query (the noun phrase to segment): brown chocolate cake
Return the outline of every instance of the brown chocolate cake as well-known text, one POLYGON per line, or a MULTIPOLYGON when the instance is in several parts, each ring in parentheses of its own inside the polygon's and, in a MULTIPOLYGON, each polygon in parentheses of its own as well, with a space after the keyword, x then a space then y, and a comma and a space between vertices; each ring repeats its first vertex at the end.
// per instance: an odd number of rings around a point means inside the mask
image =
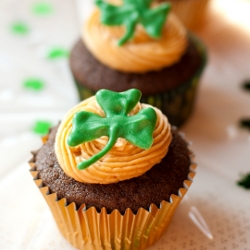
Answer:
POLYGON ((144 96, 147 96, 157 94, 171 90, 188 81, 195 74, 202 64, 202 56, 196 47, 190 39, 189 44, 185 53, 179 61, 173 65, 164 68, 158 71, 147 72, 143 74, 137 73, 124 73, 106 66, 97 60, 89 51, 81 40, 79 40, 72 49, 70 59, 70 67, 73 75, 77 83, 93 91, 94 93, 100 89, 109 89, 115 91, 124 91, 131 88, 136 88, 140 90, 144 96))
POLYGON ((78 208, 85 202, 87 208, 93 206, 100 211, 102 207, 106 208, 108 212, 118 209, 122 214, 129 207, 135 214, 141 206, 147 210, 152 203, 159 206, 162 200, 169 201, 171 194, 178 194, 179 187, 183 187, 183 183, 188 177, 190 170, 190 153, 184 140, 175 129, 172 129, 173 137, 167 155, 163 158, 161 162, 139 177, 116 183, 103 185, 99 184, 89 184, 78 182, 72 178, 68 177, 61 168, 58 163, 54 150, 55 136, 57 131, 57 127, 52 129, 47 142, 39 151, 35 157, 35 167, 38 172, 39 179, 42 179, 43 186, 48 186, 51 193, 57 193, 58 199, 65 198, 68 203, 75 202, 78 208))

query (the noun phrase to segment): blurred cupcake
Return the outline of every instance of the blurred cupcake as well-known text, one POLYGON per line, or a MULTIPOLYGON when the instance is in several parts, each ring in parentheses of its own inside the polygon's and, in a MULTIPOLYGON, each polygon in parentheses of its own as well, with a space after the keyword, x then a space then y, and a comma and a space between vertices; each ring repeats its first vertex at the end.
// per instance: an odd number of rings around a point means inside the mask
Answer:
POLYGON ((183 23, 188 29, 194 30, 200 27, 202 27, 201 26, 205 19, 208 7, 209 0, 158 0, 158 2, 166 2, 171 3, 173 12, 174 12, 183 23))
POLYGON ((67 114, 58 127, 53 128, 48 136, 44 138, 44 144, 41 149, 34 153, 34 157, 30 162, 32 174, 37 185, 40 189, 53 214, 60 231, 69 242, 79 249, 144 249, 157 241, 165 231, 178 205, 191 183, 195 166, 192 162, 192 155, 185 140, 175 128, 171 128, 166 116, 158 109, 149 105, 139 103, 141 95, 140 90, 132 89, 125 92, 118 93, 107 90, 98 91, 96 95, 80 103, 67 114))
POLYGON ((142 102, 150 104, 159 108, 168 118, 173 125, 179 126, 185 122, 192 112, 194 105, 198 83, 206 61, 206 54, 205 49, 201 42, 191 34, 188 34, 183 26, 173 14, 169 13, 170 9, 170 5, 165 3, 157 6, 151 6, 149 1, 143 1, 135 0, 133 4, 113 5, 109 4, 102 0, 96 0, 97 7, 90 17, 85 23, 82 34, 82 39, 77 42, 71 52, 70 61, 70 67, 74 77, 81 99, 87 98, 103 88, 115 91, 123 91, 133 88, 139 89, 142 93, 142 102))

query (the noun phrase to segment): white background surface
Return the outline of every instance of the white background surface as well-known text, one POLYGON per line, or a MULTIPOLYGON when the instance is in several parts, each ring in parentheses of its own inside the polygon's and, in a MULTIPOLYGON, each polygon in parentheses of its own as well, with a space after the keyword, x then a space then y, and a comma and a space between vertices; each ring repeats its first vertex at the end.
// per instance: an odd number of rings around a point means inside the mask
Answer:
MULTIPOLYGON (((250 250, 250 192, 235 185, 241 173, 250 172, 250 132, 239 128, 237 124, 241 117, 250 117, 250 93, 245 92, 239 87, 243 80, 250 79, 250 0, 216 0, 212 3, 210 13, 204 26, 198 33, 208 47, 209 62, 202 80, 195 112, 189 122, 182 128, 188 140, 193 142, 192 148, 197 156, 198 168, 194 183, 176 213, 166 233, 152 249, 184 249, 191 250, 220 249, 227 250, 235 249, 250 250), (195 206, 207 223, 214 239, 209 239, 193 222, 188 215, 195 206)), ((37 119, 48 120, 55 124, 62 118, 66 111, 78 102, 75 88, 67 64, 67 59, 47 60, 45 56, 47 50, 52 46, 60 46, 70 49, 79 35, 79 13, 73 0, 51 0, 54 10, 53 14, 43 17, 39 17, 31 13, 30 8, 35 1, 1 0, 0 5, 0 157, 0 249, 17 250, 74 249, 63 238, 58 231, 48 208, 39 191, 33 183, 27 162, 31 156, 29 152, 41 146, 40 138, 30 130, 37 119), (36 92, 22 88, 23 78, 37 76, 45 80, 46 86, 42 92, 36 92), (16 36, 9 31, 10 24, 19 20, 27 22, 32 29, 28 36, 16 36)))

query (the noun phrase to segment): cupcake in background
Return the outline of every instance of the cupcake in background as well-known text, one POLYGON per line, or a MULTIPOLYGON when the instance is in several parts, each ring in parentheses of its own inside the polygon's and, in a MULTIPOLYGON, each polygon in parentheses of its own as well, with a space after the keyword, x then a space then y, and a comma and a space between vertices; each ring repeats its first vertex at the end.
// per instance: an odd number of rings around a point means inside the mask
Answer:
POLYGON ((209 0, 156 0, 159 2, 167 2, 171 3, 173 12, 174 12, 187 28, 191 30, 195 30, 201 27, 206 17, 206 16, 208 9, 209 4, 209 0))
POLYGON ((96 95, 81 102, 66 115, 58 127, 53 128, 43 140, 44 144, 41 149, 33 153, 34 157, 30 162, 32 175, 36 184, 50 207, 58 227, 65 238, 73 245, 79 249, 144 249, 155 243, 165 231, 178 205, 191 184, 194 173, 195 165, 192 161, 192 154, 188 148, 188 144, 180 133, 169 124, 167 117, 157 108, 139 102, 141 95, 140 90, 132 89, 121 93, 117 93, 107 90, 98 91, 96 95))
POLYGON ((84 24, 81 38, 72 49, 70 59, 70 67, 82 100, 95 94, 98 90, 103 88, 115 91, 124 91, 134 87, 142 91, 142 101, 157 107, 165 114, 173 125, 180 126, 189 118, 193 110, 199 80, 206 62, 206 51, 202 43, 192 34, 187 32, 181 23, 171 11, 171 6, 167 3, 158 4, 151 0, 143 1, 136 0, 132 2, 128 1, 114 1, 110 4, 104 0, 96 0, 96 7, 84 24))

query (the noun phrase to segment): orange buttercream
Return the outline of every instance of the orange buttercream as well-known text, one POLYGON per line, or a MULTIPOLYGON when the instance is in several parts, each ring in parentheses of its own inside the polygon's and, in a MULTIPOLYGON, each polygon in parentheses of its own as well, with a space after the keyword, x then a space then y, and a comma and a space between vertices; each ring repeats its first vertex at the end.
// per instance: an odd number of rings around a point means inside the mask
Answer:
MULTIPOLYGON (((75 113, 83 110, 92 112, 104 116, 104 112, 103 111, 97 102, 95 97, 92 97, 80 103, 68 113, 61 123, 58 129, 55 146, 55 150, 58 161, 61 167, 65 172, 69 176, 80 182, 106 184, 113 183, 139 176, 146 172, 153 166, 161 161, 161 160, 166 154, 171 141, 171 129, 166 116, 164 116, 160 110, 154 107, 157 115, 157 121, 153 136, 154 141, 150 149, 145 150, 137 147, 130 143, 126 139, 120 138, 118 139, 115 145, 105 156, 85 170, 77 170, 77 164, 97 154, 108 143, 108 138, 104 136, 98 139, 80 145, 74 148, 68 146, 67 139, 72 129, 72 119, 75 113)), ((144 108, 150 106, 150 105, 138 103, 134 110, 128 115, 134 115, 144 108)))
POLYGON ((144 73, 144 72, 160 70, 165 67, 170 66, 179 61, 186 50, 187 44, 186 31, 184 27, 173 14, 170 14, 167 19, 162 31, 162 35, 160 39, 151 38, 146 32, 142 26, 138 25, 133 39, 122 46, 117 46, 117 41, 122 37, 125 32, 125 28, 122 26, 118 26, 112 27, 101 24, 100 19, 100 12, 97 8, 85 24, 82 37, 87 47, 94 56, 102 63, 111 68, 125 72, 144 73))

